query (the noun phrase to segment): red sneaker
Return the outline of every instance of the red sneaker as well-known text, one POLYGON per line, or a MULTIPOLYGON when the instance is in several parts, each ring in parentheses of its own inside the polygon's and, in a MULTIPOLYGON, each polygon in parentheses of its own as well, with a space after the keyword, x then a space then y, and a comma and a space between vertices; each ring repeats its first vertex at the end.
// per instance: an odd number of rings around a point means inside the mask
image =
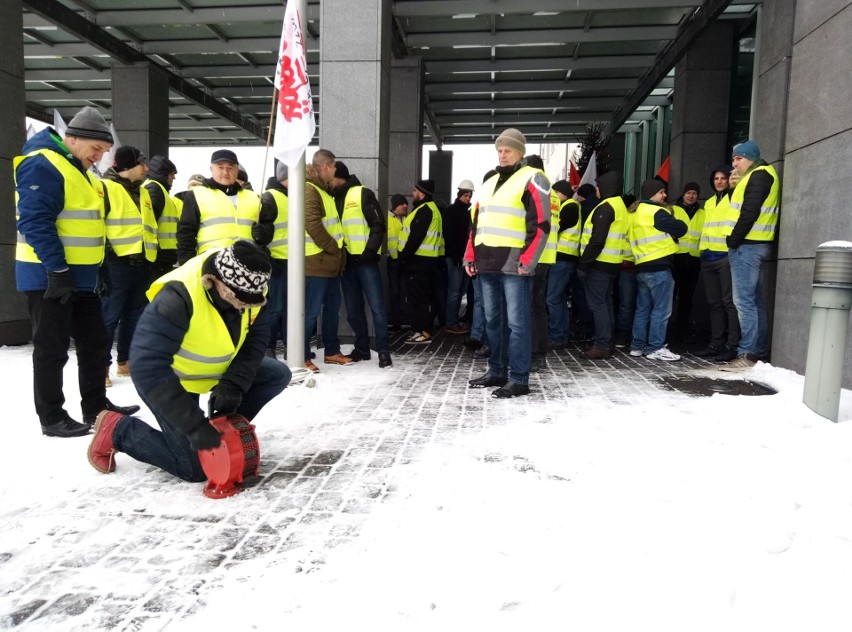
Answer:
POLYGON ((125 415, 114 411, 104 410, 97 416, 94 427, 94 435, 88 450, 88 460, 95 469, 102 473, 109 473, 115 471, 115 462, 114 455, 116 451, 113 442, 114 431, 118 423, 125 415))

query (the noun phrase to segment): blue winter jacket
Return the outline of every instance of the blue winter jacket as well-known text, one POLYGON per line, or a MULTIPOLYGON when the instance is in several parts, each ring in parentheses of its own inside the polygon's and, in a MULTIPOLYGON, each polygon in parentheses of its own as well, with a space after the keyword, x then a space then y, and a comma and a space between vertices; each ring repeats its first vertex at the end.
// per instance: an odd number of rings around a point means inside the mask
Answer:
MULTIPOLYGON (((18 194, 18 212, 17 231, 26 236, 28 243, 32 246, 42 263, 16 261, 16 277, 17 289, 22 292, 43 290, 47 288, 47 271, 59 271, 70 268, 77 290, 94 291, 98 285, 99 265, 70 265, 66 262, 64 249, 56 229, 56 221, 64 206, 64 178, 48 159, 40 155, 23 160, 16 171, 16 190, 18 194)), ((83 164, 71 154, 64 152, 59 135, 50 127, 31 137, 23 146, 22 155, 41 149, 46 148, 61 154, 75 167, 85 174, 83 164)))

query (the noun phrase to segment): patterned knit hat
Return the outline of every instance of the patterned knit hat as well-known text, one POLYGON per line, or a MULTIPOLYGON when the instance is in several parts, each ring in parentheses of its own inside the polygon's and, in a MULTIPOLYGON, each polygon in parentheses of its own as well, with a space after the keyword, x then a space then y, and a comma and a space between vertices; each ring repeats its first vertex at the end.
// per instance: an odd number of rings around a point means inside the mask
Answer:
POLYGON ((238 300, 249 305, 262 305, 265 301, 265 295, 271 272, 271 265, 269 257, 252 242, 247 240, 238 240, 226 249, 216 254, 214 260, 215 275, 227 286, 232 290, 238 300))

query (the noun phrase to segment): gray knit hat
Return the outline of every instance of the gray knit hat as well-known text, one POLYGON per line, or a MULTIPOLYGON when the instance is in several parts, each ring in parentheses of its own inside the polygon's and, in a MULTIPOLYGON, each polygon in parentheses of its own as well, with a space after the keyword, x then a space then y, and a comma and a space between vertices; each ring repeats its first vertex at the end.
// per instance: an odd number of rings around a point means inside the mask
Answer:
POLYGON ((507 147, 515 150, 519 152, 523 155, 526 154, 526 140, 524 135, 518 129, 512 128, 508 128, 499 135, 495 142, 495 147, 499 149, 501 147, 507 147))
POLYGON ((276 166, 275 171, 275 176, 276 180, 281 181, 288 180, 289 174, 289 169, 287 164, 279 161, 276 166))
POLYGON ((96 108, 90 106, 86 106, 79 111, 71 120, 68 125, 65 134, 66 136, 70 136, 104 141, 113 144, 114 140, 109 127, 104 118, 96 108))

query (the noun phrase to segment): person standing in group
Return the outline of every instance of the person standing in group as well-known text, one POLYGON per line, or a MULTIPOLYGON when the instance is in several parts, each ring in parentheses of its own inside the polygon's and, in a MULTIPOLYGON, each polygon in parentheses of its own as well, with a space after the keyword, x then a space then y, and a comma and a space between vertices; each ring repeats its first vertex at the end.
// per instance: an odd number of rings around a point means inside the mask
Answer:
POLYGON ((352 359, 342 354, 338 335, 339 315, 341 303, 340 276, 345 266, 344 234, 334 200, 331 195, 336 169, 336 156, 328 150, 320 148, 313 156, 311 164, 306 166, 305 211, 305 367, 313 372, 319 372, 318 368, 311 360, 310 341, 322 310, 323 315, 321 327, 321 334, 324 346, 324 364, 347 365, 352 364, 352 359))
POLYGON ((469 279, 463 270, 463 258, 470 232, 471 218, 470 214, 471 200, 475 188, 471 180, 461 180, 458 188, 456 200, 443 211, 442 226, 445 244, 445 263, 447 270, 447 305, 446 332, 452 334, 463 335, 469 332, 470 328, 460 322, 460 313, 461 300, 467 290, 469 279))
POLYGON ((731 273, 726 239, 736 223, 736 211, 730 208, 730 190, 728 186, 731 165, 722 165, 711 172, 711 181, 715 193, 705 203, 701 212, 700 225, 695 227, 700 233, 699 250, 702 281, 709 310, 710 334, 709 345, 693 353, 698 357, 710 358, 716 361, 730 361, 736 358, 740 332, 738 315, 733 300, 731 273))
MULTIPOLYGON (((109 291, 102 299, 104 320, 107 331, 107 372, 111 361, 113 339, 118 331, 117 352, 117 376, 130 376, 129 356, 131 343, 137 322, 147 304, 146 292, 151 282, 150 267, 157 258, 157 222, 148 190, 141 185, 148 171, 147 158, 134 146, 122 146, 115 151, 114 164, 103 177, 106 239, 106 268, 108 272, 109 291)), ((112 386, 108 372, 106 378, 107 386, 112 386)))
POLYGON ((221 149, 213 152, 211 159, 211 178, 192 188, 185 197, 177 231, 177 258, 181 264, 213 247, 226 247, 238 239, 252 239, 251 230, 259 217, 260 201, 257 194, 242 187, 237 180, 239 168, 236 154, 232 150, 221 149))
MULTIPOLYGON (((673 311, 676 315, 675 321, 669 326, 676 342, 688 344, 696 340, 696 329, 693 314, 693 305, 700 269, 698 246, 700 235, 696 232, 688 230, 686 235, 679 242, 679 251, 674 258, 673 273, 675 284, 675 295, 673 311)), ((687 182, 683 189, 683 194, 671 205, 675 218, 689 225, 699 210, 700 185, 696 182, 687 182)))
POLYGON ((341 280, 348 322, 354 333, 354 350, 346 356, 354 362, 371 360, 370 339, 364 303, 364 297, 371 311, 380 369, 392 367, 386 309, 379 262, 382 245, 385 240, 386 227, 382 209, 373 191, 362 185, 356 175, 350 174, 346 164, 337 161, 333 193, 343 232, 346 255, 346 264, 341 280))
POLYGON ((150 464, 186 481, 200 482, 207 478, 201 466, 198 451, 219 448, 222 439, 219 432, 210 422, 210 418, 237 413, 253 422, 261 409, 288 386, 292 373, 285 364, 264 356, 269 328, 264 307, 271 268, 268 256, 249 240, 239 240, 225 249, 216 248, 196 257, 153 283, 148 293, 151 302, 141 317, 131 352, 134 385, 159 425, 159 430, 144 421, 120 412, 102 411, 98 416, 88 454, 89 463, 102 474, 115 471, 115 453, 125 453, 140 462, 150 464), (199 404, 199 396, 208 393, 208 417, 199 404))
POLYGON ((428 179, 418 181, 412 192, 413 210, 405 217, 399 239, 399 260, 402 266, 406 301, 412 320, 412 328, 404 343, 409 344, 431 344, 435 315, 432 308, 431 292, 432 279, 439 267, 439 258, 444 250, 441 213, 432 197, 434 193, 434 182, 428 179))
POLYGON ((387 308, 388 315, 389 331, 398 332, 402 331, 403 317, 403 304, 402 271, 398 258, 399 254, 399 239, 402 229, 403 222, 408 211, 408 203, 406 197, 400 194, 394 194, 390 201, 390 209, 387 215, 387 237, 388 251, 387 266, 388 286, 389 290, 387 308))
POLYGON ((625 255, 630 250, 626 235, 628 224, 627 209, 622 198, 623 180, 620 172, 610 171, 597 178, 597 196, 601 200, 585 221, 581 238, 581 253, 578 265, 578 274, 584 283, 587 304, 594 317, 594 342, 583 354, 588 359, 605 359, 610 357, 614 322, 614 312, 612 294, 614 285, 625 255))
POLYGON ((688 227, 683 221, 676 219, 668 209, 662 206, 666 200, 665 184, 655 178, 642 183, 640 193, 641 199, 630 207, 629 212, 634 215, 629 223, 628 238, 635 262, 637 297, 630 356, 644 356, 651 360, 674 361, 680 360, 681 356, 670 351, 665 344, 668 322, 671 314, 674 291, 674 281, 672 273, 673 260, 679 248, 676 240, 686 234, 688 227))
POLYGON ((257 223, 252 226, 252 236, 256 244, 267 248, 270 254, 272 270, 269 285, 267 312, 267 319, 271 325, 267 353, 270 357, 275 358, 278 339, 287 345, 287 324, 288 260, 289 256, 288 237, 289 199, 288 195, 289 173, 288 165, 278 161, 275 166, 275 175, 268 180, 266 189, 261 196, 261 208, 257 223))
POLYGON ((16 219, 17 237, 15 273, 17 290, 25 293, 32 327, 33 355, 33 393, 35 410, 44 436, 73 437, 88 434, 99 412, 107 408, 129 415, 139 410, 138 406, 116 406, 106 398, 107 334, 97 290, 101 283, 101 269, 105 253, 102 183, 88 171, 112 147, 113 139, 108 124, 95 108, 85 107, 73 117, 62 138, 53 128, 47 128, 27 140, 20 155, 13 162, 16 191, 16 219), (71 337, 75 343, 83 423, 74 420, 64 408, 63 369, 67 362, 71 337))
POLYGON ((183 205, 183 201, 170 195, 170 191, 177 173, 177 169, 173 162, 163 155, 155 155, 149 160, 147 179, 142 183, 149 195, 157 223, 157 244, 158 248, 156 261, 150 266, 152 281, 169 272, 177 265, 177 225, 183 205))
POLYGON ((552 348, 558 349, 566 347, 570 339, 571 330, 570 325, 571 317, 568 307, 568 288, 575 271, 579 252, 581 228, 580 203, 572 198, 573 192, 570 183, 563 179, 553 183, 552 188, 560 202, 556 260, 550 269, 547 288, 547 307, 550 344, 552 348))
POLYGON ((733 300, 738 312, 741 334, 738 346, 738 357, 719 368, 725 371, 742 371, 752 368, 758 360, 767 356, 769 330, 764 302, 761 275, 764 265, 771 255, 772 245, 776 233, 780 208, 780 180, 776 170, 762 159, 758 145, 754 141, 748 140, 733 147, 732 165, 739 179, 731 195, 730 206, 737 214, 731 234, 726 238, 732 277, 733 300))
POLYGON ((487 334, 491 349, 486 373, 470 382, 472 388, 499 386, 491 395, 498 398, 509 398, 530 394, 528 383, 532 348, 531 295, 535 269, 546 246, 551 226, 551 206, 550 185, 544 173, 527 165, 523 158, 526 153, 526 139, 520 130, 510 128, 503 131, 495 142, 498 158, 497 174, 483 183, 475 209, 471 234, 465 255, 466 272, 470 276, 479 275, 482 289, 487 334))

